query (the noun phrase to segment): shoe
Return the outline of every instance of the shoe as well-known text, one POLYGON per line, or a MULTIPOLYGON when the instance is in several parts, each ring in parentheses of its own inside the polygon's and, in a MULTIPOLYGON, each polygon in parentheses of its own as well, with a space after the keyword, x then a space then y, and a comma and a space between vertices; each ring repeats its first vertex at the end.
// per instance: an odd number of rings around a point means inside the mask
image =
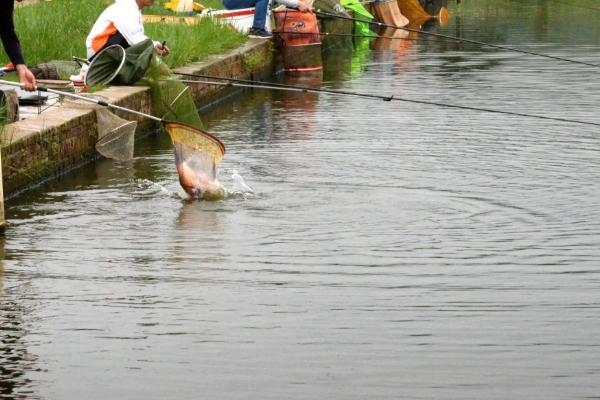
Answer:
POLYGON ((272 34, 264 29, 258 28, 252 28, 250 29, 248 37, 253 38, 265 39, 269 39, 272 38, 272 34))
POLYGON ((70 81, 74 83, 81 83, 85 82, 85 80, 89 67, 86 63, 81 66, 80 72, 78 74, 70 76, 70 81))

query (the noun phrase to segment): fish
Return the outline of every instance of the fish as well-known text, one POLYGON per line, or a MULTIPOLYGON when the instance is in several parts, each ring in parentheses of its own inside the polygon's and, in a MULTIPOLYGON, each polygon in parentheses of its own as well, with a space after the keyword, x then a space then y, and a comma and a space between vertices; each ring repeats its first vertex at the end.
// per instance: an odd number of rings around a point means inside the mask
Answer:
POLYGON ((181 186, 188 195, 193 198, 198 198, 206 200, 216 200, 224 198, 226 193, 224 186, 214 177, 214 174, 209 174, 198 171, 192 168, 186 161, 176 164, 176 166, 179 176, 179 181, 181 186))

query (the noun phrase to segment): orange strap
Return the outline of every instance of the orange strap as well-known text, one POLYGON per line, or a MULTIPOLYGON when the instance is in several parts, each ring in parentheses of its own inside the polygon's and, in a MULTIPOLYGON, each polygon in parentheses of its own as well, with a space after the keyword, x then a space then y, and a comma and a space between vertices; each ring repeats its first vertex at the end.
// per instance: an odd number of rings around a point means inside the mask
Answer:
POLYGON ((118 31, 113 22, 111 22, 104 31, 100 34, 93 38, 92 43, 92 50, 96 53, 107 43, 111 36, 115 35, 118 31))

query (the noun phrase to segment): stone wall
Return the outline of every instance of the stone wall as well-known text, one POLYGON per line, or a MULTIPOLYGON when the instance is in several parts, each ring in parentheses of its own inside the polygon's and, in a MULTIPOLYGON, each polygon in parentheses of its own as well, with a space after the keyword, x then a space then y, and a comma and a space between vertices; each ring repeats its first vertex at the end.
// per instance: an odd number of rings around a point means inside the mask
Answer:
MULTIPOLYGON (((37 116, 6 125, 0 135, 2 146, 2 168, 4 197, 9 198, 24 190, 96 159, 98 155, 95 149, 97 134, 96 115, 92 106, 85 104, 70 104, 66 103, 62 106, 53 108, 37 116)), ((152 112, 147 87, 112 87, 97 93, 106 101, 148 113, 152 112)), ((140 128, 146 129, 151 128, 147 121, 141 121, 140 128)), ((127 119, 132 119, 132 115, 127 115, 127 119)))

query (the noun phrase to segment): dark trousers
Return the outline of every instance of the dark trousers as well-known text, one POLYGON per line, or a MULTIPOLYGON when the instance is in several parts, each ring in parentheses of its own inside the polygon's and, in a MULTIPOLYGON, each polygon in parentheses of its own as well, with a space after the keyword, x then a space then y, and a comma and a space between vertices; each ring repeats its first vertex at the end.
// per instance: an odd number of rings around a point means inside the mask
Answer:
POLYGON ((117 33, 116 33, 109 38, 106 44, 89 59, 90 62, 102 51, 106 48, 113 45, 118 45, 126 49, 130 46, 126 40, 121 33, 117 31, 117 33))
POLYGON ((255 14, 253 22, 253 28, 261 29, 265 29, 267 14, 269 4, 269 0, 223 0, 224 7, 229 10, 233 9, 237 9, 255 7, 255 14))

